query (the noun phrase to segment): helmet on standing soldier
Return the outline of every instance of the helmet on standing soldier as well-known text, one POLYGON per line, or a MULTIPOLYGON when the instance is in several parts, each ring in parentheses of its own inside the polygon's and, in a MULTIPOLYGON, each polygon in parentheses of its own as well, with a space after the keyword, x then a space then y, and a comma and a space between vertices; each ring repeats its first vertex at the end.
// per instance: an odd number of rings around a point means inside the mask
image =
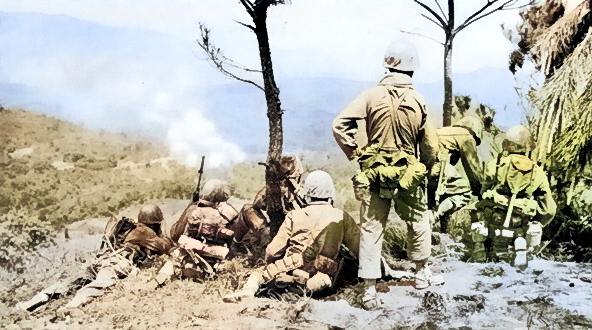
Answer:
POLYGON ((158 206, 154 205, 145 205, 140 211, 138 217, 138 223, 145 224, 158 224, 162 222, 164 218, 161 210, 158 206))
POLYGON ((334 198, 335 194, 335 190, 332 178, 326 171, 317 170, 312 172, 306 177, 303 188, 306 196, 313 198, 325 199, 334 198))
POLYGON ((469 130, 475 139, 477 145, 480 145, 483 134, 483 124, 482 120, 476 117, 472 116, 465 116, 457 121, 453 126, 465 128, 469 130))
POLYGON ((525 127, 521 125, 517 125, 510 128, 508 130, 502 145, 503 150, 512 153, 525 153, 533 149, 533 143, 530 131, 525 127))
POLYGON ((384 67, 407 72, 414 72, 419 65, 419 60, 418 53, 416 48, 413 44, 406 40, 399 40, 392 43, 388 48, 385 54, 383 63, 384 67))
POLYGON ((225 202, 229 199, 230 194, 230 190, 229 186, 227 182, 215 179, 207 181, 204 185, 201 191, 200 196, 201 199, 214 203, 225 202))

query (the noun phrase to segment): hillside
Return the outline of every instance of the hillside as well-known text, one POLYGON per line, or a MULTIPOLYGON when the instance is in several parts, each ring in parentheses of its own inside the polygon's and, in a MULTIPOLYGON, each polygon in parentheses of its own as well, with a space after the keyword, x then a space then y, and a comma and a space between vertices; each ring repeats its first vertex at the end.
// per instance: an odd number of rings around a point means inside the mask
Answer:
POLYGON ((37 245, 46 241, 50 233, 70 223, 87 218, 107 217, 129 206, 140 204, 152 199, 171 198, 189 198, 195 186, 196 171, 181 165, 169 158, 165 147, 152 142, 138 140, 124 135, 94 131, 60 120, 22 110, 5 110, 0 113, 0 238, 3 247, 0 259, 3 268, 21 270, 22 253, 29 251, 37 245))

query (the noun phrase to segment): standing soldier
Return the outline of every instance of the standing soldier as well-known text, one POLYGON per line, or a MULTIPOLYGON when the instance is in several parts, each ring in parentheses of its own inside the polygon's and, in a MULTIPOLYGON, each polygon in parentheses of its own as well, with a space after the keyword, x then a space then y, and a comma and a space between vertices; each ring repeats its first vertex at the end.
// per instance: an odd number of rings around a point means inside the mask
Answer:
POLYGON ((234 207, 227 203, 230 194, 227 182, 213 179, 205 182, 197 203, 190 205, 171 229, 171 237, 177 246, 170 254, 172 259, 163 266, 156 277, 148 283, 147 288, 153 289, 163 284, 170 278, 188 278, 202 281, 207 275, 213 275, 213 265, 225 259, 229 251, 227 246, 231 243, 233 236, 233 231, 229 229, 236 219, 238 213, 234 207))
POLYGON ((349 160, 357 159, 362 171, 353 178, 357 199, 361 200, 359 276, 365 280, 366 290, 363 300, 365 307, 369 309, 377 307, 379 303, 375 287, 376 279, 381 277, 381 254, 384 231, 392 202, 397 213, 406 223, 408 228, 407 251, 408 257, 417 264, 414 279, 416 289, 426 288, 431 284, 441 284, 444 280, 439 276, 433 276, 427 264, 428 259, 431 254, 431 230, 428 217, 424 216, 426 209, 423 190, 420 184, 436 159, 438 144, 434 129, 429 125, 425 102, 421 95, 413 89, 411 77, 418 64, 417 51, 413 45, 403 40, 392 44, 387 51, 383 62, 388 71, 377 87, 365 91, 346 106, 333 122, 333 130, 336 141, 349 160), (360 146, 356 139, 358 120, 366 121, 367 146, 360 146))
POLYGON ((511 262, 512 256, 514 265, 524 269, 527 265, 526 253, 532 251, 534 247, 540 244, 542 233, 542 228, 552 220, 556 212, 556 204, 552 197, 547 177, 543 169, 525 155, 533 148, 530 133, 524 126, 514 126, 509 129, 503 142, 503 150, 508 153, 486 163, 482 200, 476 204, 477 216, 481 221, 472 224, 471 232, 474 245, 470 260, 477 262, 484 262, 488 255, 496 261, 499 256, 511 262), (515 249, 510 249, 513 243, 515 249))
MULTIPOLYGON (((269 233, 269 222, 263 213, 266 209, 266 188, 264 187, 257 194, 252 204, 245 204, 239 213, 238 219, 231 228, 234 232, 234 237, 231 249, 231 253, 235 253, 243 248, 241 243, 246 234, 250 231, 255 235, 259 242, 263 241, 265 246, 270 240, 269 233)), ((303 173, 303 169, 300 161, 297 156, 289 155, 285 155, 281 157, 280 163, 284 178, 281 183, 282 199, 283 210, 285 214, 292 210, 302 208, 304 205, 300 180, 303 173)))
POLYGON ((451 214, 469 203, 472 195, 480 197, 482 177, 482 167, 479 157, 477 147, 481 142, 483 131, 483 125, 481 120, 472 116, 465 116, 451 127, 442 127, 437 129, 439 144, 438 160, 431 172, 428 193, 428 204, 433 210, 437 203, 436 221, 440 221, 440 232, 447 232, 448 219, 451 214), (456 165, 461 162, 466 178, 456 170, 456 165))
POLYGON ((266 260, 268 265, 254 271, 250 276, 243 288, 237 292, 224 297, 224 302, 235 302, 241 299, 254 296, 261 285, 273 281, 277 284, 288 285, 294 284, 304 286, 308 292, 317 292, 333 286, 341 268, 339 257, 342 243, 349 251, 353 257, 357 257, 359 244, 359 232, 353 219, 346 213, 332 206, 335 190, 331 176, 323 171, 314 171, 307 176, 304 187, 308 201, 307 207, 289 212, 276 235, 266 249, 266 260))

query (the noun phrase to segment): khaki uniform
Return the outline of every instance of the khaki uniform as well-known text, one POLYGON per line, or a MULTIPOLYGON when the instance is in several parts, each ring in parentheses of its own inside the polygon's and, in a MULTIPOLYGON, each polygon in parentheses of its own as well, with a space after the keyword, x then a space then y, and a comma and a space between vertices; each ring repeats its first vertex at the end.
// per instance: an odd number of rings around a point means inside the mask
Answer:
POLYGON ((208 274, 213 274, 212 265, 224 259, 229 251, 227 246, 231 243, 233 236, 233 231, 229 229, 233 224, 238 215, 236 209, 226 202, 215 203, 200 199, 197 204, 193 204, 188 207, 177 222, 171 228, 171 237, 178 245, 171 253, 172 260, 168 261, 161 269, 155 279, 158 285, 162 285, 169 278, 190 278, 202 281, 208 274))
MULTIPOLYGON (((252 204, 245 204, 239 213, 239 215, 236 221, 231 228, 234 232, 236 242, 242 241, 245 235, 250 231, 254 233, 260 240, 265 229, 268 228, 268 221, 263 213, 266 209, 266 188, 262 188, 256 196, 252 204)), ((301 184, 293 178, 287 178, 296 189, 295 193, 288 187, 284 181, 281 185, 283 210, 285 214, 295 209, 299 209, 300 207, 296 200, 297 197, 303 200, 301 184)))
MULTIPOLYGON (((508 252, 508 246, 518 237, 525 237, 529 248, 539 244, 542 227, 546 226, 553 218, 556 212, 556 204, 552 197, 547 176, 541 167, 537 166, 535 162, 521 154, 510 154, 497 160, 491 160, 486 164, 482 200, 476 204, 476 216, 484 225, 487 229, 486 233, 492 244, 485 248, 490 252, 508 252), (508 228, 503 226, 509 212, 510 204, 512 204, 508 228), (538 238, 533 242, 531 238, 538 234, 538 238), (532 232, 537 228, 538 232, 532 232)), ((473 237, 474 243, 481 243, 486 238, 474 233, 473 237)))
POLYGON ((346 213, 334 207, 327 202, 312 202, 302 209, 292 211, 288 213, 278 232, 266 249, 266 258, 268 265, 262 269, 264 282, 293 277, 302 284, 306 284, 307 280, 316 276, 326 276, 331 281, 326 284, 331 286, 339 271, 339 258, 340 248, 342 244, 346 247, 354 258, 358 258, 359 238, 359 231, 353 219, 346 213), (297 268, 301 272, 294 272, 297 268))
POLYGON ((95 262, 89 269, 87 278, 78 279, 73 282, 62 282, 45 289, 30 300, 19 305, 23 309, 31 311, 55 297, 66 294, 80 283, 88 283, 78 290, 73 299, 63 307, 68 308, 73 308, 81 306, 89 301, 94 297, 103 295, 105 289, 114 285, 119 278, 125 277, 137 270, 135 266, 139 265, 143 260, 151 255, 167 254, 173 245, 170 239, 162 237, 149 226, 141 223, 127 235, 123 246, 117 247, 113 250, 102 250, 95 262))
MULTIPOLYGON (((414 90, 409 76, 399 73, 388 73, 377 86, 362 93, 343 109, 333 122, 333 132, 337 143, 350 160, 355 158, 356 151, 366 147, 378 148, 382 153, 395 155, 398 151, 416 158, 430 170, 435 162, 438 148, 438 141, 435 130, 429 125, 425 102, 419 93, 414 90), (368 144, 364 146, 359 146, 356 137, 359 119, 365 121, 368 144), (395 97, 398 101, 405 94, 403 101, 396 111, 396 120, 391 114, 395 97)), ((382 198, 375 187, 370 186, 370 196, 362 197, 360 233, 361 231, 359 276, 365 279, 374 279, 382 277, 380 263, 383 235, 391 205, 391 199, 382 198)), ((426 260, 430 255, 431 243, 431 230, 428 218, 422 216, 426 208, 422 189, 418 187, 410 190, 399 189, 393 198, 395 210, 407 224, 409 231, 408 257, 414 261, 426 260)))

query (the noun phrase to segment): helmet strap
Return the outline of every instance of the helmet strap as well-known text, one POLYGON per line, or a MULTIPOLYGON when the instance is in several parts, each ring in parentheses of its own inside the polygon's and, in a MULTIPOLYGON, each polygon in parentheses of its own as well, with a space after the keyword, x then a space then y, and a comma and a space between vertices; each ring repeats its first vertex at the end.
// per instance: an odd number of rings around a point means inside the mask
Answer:
POLYGON ((414 72, 412 71, 404 71, 388 67, 388 71, 392 73, 398 73, 405 74, 411 77, 412 77, 414 72))

